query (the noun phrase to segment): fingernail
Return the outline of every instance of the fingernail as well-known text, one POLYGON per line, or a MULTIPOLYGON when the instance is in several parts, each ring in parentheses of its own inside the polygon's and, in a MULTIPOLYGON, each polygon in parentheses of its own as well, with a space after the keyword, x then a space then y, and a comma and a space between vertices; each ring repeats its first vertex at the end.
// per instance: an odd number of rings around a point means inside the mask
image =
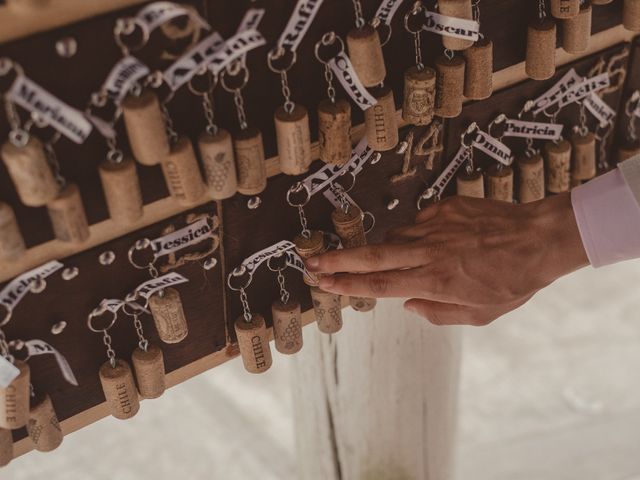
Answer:
POLYGON ((320 288, 330 288, 334 286, 335 282, 335 278, 331 276, 327 276, 329 277, 322 277, 319 282, 319 284, 320 288))
POLYGON ((306 265, 308 269, 312 271, 316 270, 319 266, 319 258, 317 257, 312 257, 306 260, 306 265))

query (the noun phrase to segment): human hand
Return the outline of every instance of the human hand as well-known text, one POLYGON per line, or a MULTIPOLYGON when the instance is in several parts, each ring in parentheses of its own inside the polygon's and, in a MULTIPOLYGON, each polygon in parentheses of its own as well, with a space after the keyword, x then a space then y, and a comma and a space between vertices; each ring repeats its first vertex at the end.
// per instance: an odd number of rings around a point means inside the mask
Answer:
POLYGON ((389 297, 411 298, 404 304, 406 308, 439 325, 464 324, 485 325, 525 303, 539 290, 560 277, 589 264, 573 213, 569 194, 561 194, 534 203, 517 205, 483 199, 452 197, 419 212, 415 224, 389 231, 386 243, 345 250, 332 251, 306 261, 311 272, 332 274, 320 279, 320 289, 347 296, 382 298, 389 297))

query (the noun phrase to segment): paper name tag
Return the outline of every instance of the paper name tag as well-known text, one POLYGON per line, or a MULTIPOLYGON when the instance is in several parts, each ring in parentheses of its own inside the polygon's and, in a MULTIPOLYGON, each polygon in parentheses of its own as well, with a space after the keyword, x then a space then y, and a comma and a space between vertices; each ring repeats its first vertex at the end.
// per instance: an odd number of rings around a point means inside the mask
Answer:
POLYGON ((505 128, 503 136, 508 137, 530 138, 535 139, 557 140, 561 138, 562 133, 564 126, 561 124, 557 124, 538 122, 523 121, 519 120, 509 119, 505 123, 505 128))
POLYGON ((487 133, 480 130, 475 133, 473 144, 474 147, 503 164, 507 166, 511 165, 513 161, 513 158, 511 154, 511 149, 501 142, 487 133))
POLYGON ((117 314, 120 309, 126 305, 131 309, 135 310, 140 313, 145 313, 150 314, 151 312, 141 305, 132 301, 125 301, 118 299, 104 299, 100 302, 100 306, 104 308, 112 313, 117 314))
POLYGON ((391 25, 392 20, 401 4, 403 0, 383 0, 376 12, 375 17, 379 19, 380 21, 386 25, 391 25))
POLYGON ((345 90, 358 106, 364 111, 377 103, 377 100, 369 93, 360 80, 349 58, 345 52, 341 52, 329 61, 329 65, 332 70, 345 90))
POLYGON ((218 32, 215 32, 205 38, 186 53, 170 66, 163 74, 166 82, 173 91, 174 91, 189 81, 204 66, 208 65, 215 54, 224 44, 224 40, 218 32))
POLYGON ((473 20, 459 18, 442 15, 434 12, 425 11, 425 22, 423 26, 423 30, 445 36, 473 41, 479 40, 479 23, 473 20))
POLYGON ((43 279, 49 276, 64 266, 61 262, 54 260, 49 262, 22 274, 11 281, 0 292, 0 303, 4 305, 10 312, 30 290, 32 282, 39 278, 43 279))
POLYGON ((263 45, 267 42, 259 31, 252 29, 238 33, 227 40, 221 48, 217 50, 210 60, 208 69, 215 75, 218 75, 220 72, 234 61, 253 49, 263 45))
POLYGON ((160 290, 176 285, 188 282, 189 280, 185 277, 175 272, 171 272, 145 282, 141 284, 136 288, 135 292, 144 298, 148 300, 152 294, 160 290))
POLYGON ((358 206, 352 198, 344 189, 342 186, 336 183, 332 183, 323 193, 323 196, 337 209, 342 208, 345 203, 359 208, 358 206))
POLYGON ((582 77, 580 77, 574 69, 571 69, 553 86, 547 91, 534 100, 532 110, 535 115, 539 114, 544 110, 554 105, 560 101, 563 95, 573 87, 573 86, 582 81, 582 77))
POLYGON ((0 355, 0 388, 4 389, 8 387, 20 374, 20 370, 14 365, 5 358, 0 355))
POLYGON ((214 230, 208 218, 201 218, 201 219, 169 234, 163 236, 153 240, 151 242, 154 253, 154 259, 167 255, 196 244, 214 236, 214 230))
POLYGON ((314 19, 321 5, 323 0, 298 0, 294 10, 284 30, 278 40, 277 47, 291 51, 296 51, 314 19))
POLYGON ((258 269, 258 267, 271 258, 282 255, 287 252, 295 249, 294 243, 286 240, 284 240, 263 249, 246 258, 241 264, 246 270, 248 274, 252 277, 254 272, 258 269))
POLYGON ((598 121, 601 127, 605 127, 613 122, 616 116, 616 112, 596 94, 592 93, 585 98, 582 102, 587 109, 598 121))
POLYGON ((6 95, 9 100, 34 114, 36 114, 56 130, 75 143, 82 144, 88 137, 92 130, 92 124, 84 117, 83 113, 65 103, 25 76, 19 75, 16 79, 6 95))
MULTIPOLYGON (((239 33, 246 30, 257 29, 265 13, 265 9, 250 8, 245 14, 236 32, 239 33)), ((242 67, 246 67, 246 53, 241 55, 237 62, 239 62, 242 67)))
POLYGON ((137 23, 149 34, 158 27, 180 16, 187 16, 200 27, 206 29, 210 28, 208 24, 203 18, 198 15, 194 9, 184 7, 172 2, 161 1, 152 3, 139 11, 135 18, 137 23))
POLYGON ((434 196, 439 197, 453 178, 455 174, 460 167, 464 163, 470 160, 471 156, 471 149, 461 146, 460 146, 455 156, 434 182, 431 187, 424 192, 421 197, 427 199, 434 197, 434 196))
POLYGON ((131 89, 135 83, 150 73, 149 68, 135 57, 131 56, 126 56, 119 61, 112 69, 104 83, 102 89, 110 100, 111 100, 118 106, 131 89))
POLYGON ((607 72, 585 80, 572 86, 561 98, 559 103, 559 107, 562 108, 567 105, 581 100, 591 94, 605 88, 610 87, 610 76, 607 72))
POLYGON ((50 354, 54 356, 57 362, 59 368, 65 380, 71 385, 78 386, 77 380, 70 365, 65 357, 51 345, 39 339, 35 339, 25 342, 25 347, 27 348, 28 358, 46 354, 50 354))

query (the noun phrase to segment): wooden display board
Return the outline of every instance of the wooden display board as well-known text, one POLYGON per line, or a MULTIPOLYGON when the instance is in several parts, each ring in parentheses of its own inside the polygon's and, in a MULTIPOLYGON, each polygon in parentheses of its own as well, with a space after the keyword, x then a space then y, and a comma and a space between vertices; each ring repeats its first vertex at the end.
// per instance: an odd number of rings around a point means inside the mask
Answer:
MULTIPOLYGON (((185 341, 174 345, 160 344, 149 315, 143 321, 152 342, 162 346, 171 386, 237 355, 232 323, 242 313, 238 295, 226 287, 226 275, 248 255, 280 240, 292 238, 301 230, 296 209, 285 204, 286 192, 298 178, 279 173, 272 113, 282 102, 279 76, 268 69, 265 57, 287 22, 295 0, 265 2, 200 0, 188 2, 226 39, 233 34, 247 8, 265 7, 266 14, 259 28, 268 44, 248 54, 250 79, 244 93, 248 122, 263 131, 270 180, 258 210, 247 209, 247 197, 238 195, 228 200, 184 207, 169 197, 160 168, 137 166, 145 205, 145 216, 131 228, 119 227, 109 220, 97 169, 107 153, 105 141, 96 131, 81 147, 64 139, 54 146, 65 177, 79 185, 91 228, 91 237, 85 244, 74 246, 55 240, 45 208, 29 208, 21 204, 3 164, 0 164, 0 199, 13 207, 29 250, 18 260, 0 265, 0 280, 4 282, 48 260, 59 259, 67 267, 77 267, 80 275, 67 281, 54 274, 43 293, 26 295, 5 330, 8 339, 44 339, 66 356, 79 381, 78 388, 66 384, 53 360, 44 356, 31 361, 35 389, 50 393, 66 434, 106 414, 97 370, 106 358, 101 336, 86 329, 86 315, 104 298, 122 298, 149 275, 132 267, 127 260, 127 252, 137 239, 157 237, 169 227, 178 228, 186 224, 189 215, 200 214, 219 219, 219 245, 209 257, 218 261, 216 267, 205 271, 201 259, 176 268, 190 282, 179 287, 191 331, 185 341), (104 251, 114 251, 117 260, 110 266, 101 265, 97 258, 104 251), (69 326, 59 335, 52 335, 51 326, 63 319, 69 326)), ((473 119, 483 127, 498 113, 517 114, 525 100, 543 92, 572 65, 584 76, 597 60, 625 51, 638 69, 638 48, 630 49, 632 34, 621 27, 621 1, 594 8, 593 35, 589 51, 579 57, 557 50, 559 68, 556 77, 544 82, 527 81, 524 71, 527 20, 533 15, 533 5, 522 6, 522 0, 499 0, 482 3, 482 30, 494 43, 494 94, 489 100, 468 103, 460 117, 443 123, 440 134, 442 149, 433 159, 433 169, 424 168, 424 158, 412 159, 419 167, 417 175, 398 183, 390 180, 402 170, 404 154, 387 151, 377 164, 366 166, 350 195, 377 220, 369 241, 381 241, 388 229, 414 220, 418 195, 440 171, 458 147, 460 134, 473 119), (395 200, 398 206, 389 210, 388 205, 395 200)), ((71 105, 83 111, 92 93, 98 89, 121 54, 113 39, 113 28, 117 18, 134 15, 142 2, 130 0, 106 1, 53 0, 43 10, 18 14, 5 5, 0 8, 0 57, 7 56, 19 63, 29 77, 71 105), (77 41, 77 53, 68 59, 56 55, 56 43, 69 37, 77 41)), ((343 38, 353 25, 351 4, 342 0, 326 0, 298 52, 298 61, 289 74, 293 99, 309 108, 313 142, 317 140, 316 106, 327 94, 322 67, 313 54, 314 44, 325 32, 334 31, 343 38)), ((401 105, 403 71, 414 62, 412 41, 401 21, 411 2, 406 2, 394 19, 391 39, 385 48, 388 76, 386 83, 394 89, 397 108, 401 105)), ((205 119, 199 98, 182 87, 167 106, 178 132, 194 139, 204 130, 205 119)), ((174 42, 155 35, 139 56, 154 69, 165 69, 189 43, 189 39, 174 42)), ((267 315, 278 290, 273 273, 265 269, 258 273, 248 292, 252 310, 267 315)), ((219 86, 214 93, 217 123, 233 132, 238 129, 232 96, 219 86)), ((127 359, 138 341, 132 323, 122 319, 113 331, 114 350, 127 359)), ((305 209, 311 227, 331 231, 330 204, 319 194, 305 209)), ((298 272, 285 275, 292 294, 302 300, 305 311, 311 308, 309 293, 298 272)), ((441 40, 428 33, 423 40, 425 63, 430 66, 441 49, 441 40)), ((353 141, 363 137, 362 114, 354 108, 353 141)), ((16 431, 18 454, 31 448, 24 431, 16 431)), ((604 99, 617 110, 626 93, 622 89, 604 99)), ((380 2, 363 0, 364 18, 371 18, 380 2)), ((628 76, 627 89, 638 88, 638 74, 628 76)), ((122 146, 128 150, 122 122, 117 127, 122 146)), ((8 124, 0 117, 0 137, 7 138, 8 124)), ((560 119, 568 125, 576 122, 575 112, 560 119)), ((412 128, 403 125, 399 136, 403 140, 412 128)), ((312 172, 323 165, 318 160, 312 166, 312 172)), ((424 126, 413 133, 418 137, 426 130, 424 126)), ((308 311, 304 323, 314 321, 308 311)), ((608 150, 615 148, 613 135, 608 150)), ((424 2, 432 10, 435 2, 424 2)))

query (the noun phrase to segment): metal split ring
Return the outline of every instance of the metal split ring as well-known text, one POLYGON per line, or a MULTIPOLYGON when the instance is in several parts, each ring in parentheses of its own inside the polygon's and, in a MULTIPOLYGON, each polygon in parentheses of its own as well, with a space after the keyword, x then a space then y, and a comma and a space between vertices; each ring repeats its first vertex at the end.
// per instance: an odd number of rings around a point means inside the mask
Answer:
POLYGON ((315 56, 320 63, 326 64, 332 59, 336 56, 344 52, 345 48, 344 42, 341 37, 337 35, 333 30, 324 34, 319 41, 315 45, 314 52, 315 56), (338 43, 338 50, 336 54, 327 59, 324 59, 319 50, 323 47, 330 47, 338 43))
POLYGON ((202 96, 207 95, 212 93, 216 86, 218 81, 217 75, 213 75, 207 67, 203 66, 201 70, 196 73, 188 82, 188 88, 194 95, 198 96, 202 96), (208 81, 207 89, 199 89, 193 84, 194 80, 200 80, 202 76, 203 77, 207 77, 203 80, 208 81))
POLYGON ((234 291, 242 291, 247 288, 248 288, 251 283, 252 279, 252 274, 245 265, 241 265, 235 268, 227 277, 227 284, 230 289, 234 291), (232 284, 232 279, 237 279, 245 276, 246 275, 247 279, 246 283, 241 284, 239 287, 232 284))
MULTIPOLYGON (((507 116, 503 113, 501 113, 489 123, 487 129, 487 133, 491 136, 497 139, 501 139, 504 135, 504 131, 500 134, 495 136, 492 132, 494 127, 504 124, 507 120, 507 116)), ((504 130, 504 125, 503 128, 504 130)))
POLYGON ((116 43, 120 48, 124 56, 128 56, 130 52, 139 50, 145 46, 149 40, 150 35, 148 30, 140 25, 135 18, 118 18, 114 28, 114 38, 116 43), (124 36, 132 36, 135 32, 138 27, 142 33, 142 38, 139 43, 131 46, 127 45, 123 39, 124 36))
POLYGON ((151 240, 145 237, 145 238, 137 240, 133 246, 128 250, 128 259, 132 266, 137 269, 144 270, 148 269, 154 265, 155 259, 155 252, 153 248, 151 240), (133 256, 135 252, 143 251, 149 249, 149 247, 154 254, 154 260, 149 263, 145 265, 140 264, 135 261, 133 256))
POLYGON ((117 313, 108 309, 104 303, 102 303, 89 313, 87 320, 87 326, 92 332, 99 333, 107 332, 109 330, 113 327, 117 319, 117 313), (112 317, 110 321, 105 328, 99 329, 95 328, 93 324, 94 319, 101 316, 107 312, 111 312, 112 317))
POLYGON ((285 50, 283 47, 277 46, 270 51, 267 56, 267 62, 270 69, 275 73, 281 74, 281 73, 289 71, 296 62, 297 60, 297 52, 294 50, 285 50), (290 61, 284 67, 278 68, 274 65, 275 61, 283 59, 287 54, 288 51, 292 56, 290 61))
POLYGON ((473 147, 473 143, 467 143, 467 140, 469 136, 474 135, 480 130, 476 122, 472 122, 467 128, 461 135, 461 143, 465 148, 469 148, 473 147))
POLYGON ((289 205, 293 207, 304 207, 309 201, 311 197, 311 193, 306 185, 302 182, 298 182, 291 187, 287 192, 286 196, 286 200, 289 205), (299 203, 294 203, 291 199, 291 195, 299 193, 303 191, 305 192, 305 198, 303 202, 299 203))
POLYGON ((5 305, 0 303, 0 306, 6 310, 6 312, 1 322, 0 323, 0 328, 4 327, 7 323, 8 324, 12 317, 12 312, 14 311, 5 305))
POLYGON ((223 71, 220 77, 220 83, 225 90, 230 93, 234 93, 238 90, 242 90, 247 84, 249 80, 249 71, 247 67, 243 65, 241 69, 238 69, 236 73, 232 73, 228 68, 223 71), (236 78, 239 77, 242 73, 241 81, 239 86, 233 88, 229 86, 227 78, 232 77, 236 78))

